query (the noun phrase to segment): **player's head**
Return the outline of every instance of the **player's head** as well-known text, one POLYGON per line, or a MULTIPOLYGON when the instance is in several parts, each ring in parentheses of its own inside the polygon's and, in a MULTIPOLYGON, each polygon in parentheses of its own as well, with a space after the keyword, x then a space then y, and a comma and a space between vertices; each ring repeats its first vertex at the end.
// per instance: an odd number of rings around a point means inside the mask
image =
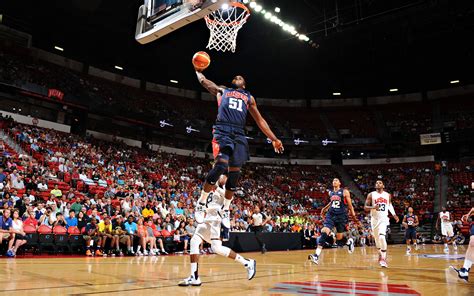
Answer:
POLYGON ((378 190, 383 190, 384 188, 384 184, 382 180, 377 180, 375 184, 375 188, 378 190))
POLYGON ((409 206, 408 211, 410 215, 413 214, 413 209, 414 208, 410 207, 409 206))
POLYGON ((256 205, 254 209, 255 214, 256 213, 259 213, 260 211, 260 209, 258 205, 256 205))
POLYGON ((232 83, 236 88, 240 88, 245 89, 246 83, 245 79, 240 75, 238 75, 233 78, 232 83))
POLYGON ((339 179, 338 178, 334 178, 332 183, 333 187, 340 187, 341 185, 341 183, 339 179))
POLYGON ((442 208, 442 212, 445 212, 447 210, 446 207, 447 206, 443 206, 442 208))

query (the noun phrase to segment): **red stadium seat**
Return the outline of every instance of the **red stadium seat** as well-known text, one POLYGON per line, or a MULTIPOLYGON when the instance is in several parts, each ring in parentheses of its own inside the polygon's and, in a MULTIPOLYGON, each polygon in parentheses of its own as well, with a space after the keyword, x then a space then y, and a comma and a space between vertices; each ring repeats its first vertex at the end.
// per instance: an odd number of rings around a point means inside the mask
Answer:
POLYGON ((40 225, 38 229, 38 233, 43 234, 48 234, 52 233, 52 228, 50 226, 44 225, 40 225))
POLYGON ((24 225, 23 229, 25 233, 35 233, 37 232, 36 228, 33 225, 27 224, 25 225, 24 225))
POLYGON ((67 233, 67 229, 65 227, 61 226, 57 225, 59 226, 55 226, 53 229, 53 233, 56 234, 65 234, 67 233))

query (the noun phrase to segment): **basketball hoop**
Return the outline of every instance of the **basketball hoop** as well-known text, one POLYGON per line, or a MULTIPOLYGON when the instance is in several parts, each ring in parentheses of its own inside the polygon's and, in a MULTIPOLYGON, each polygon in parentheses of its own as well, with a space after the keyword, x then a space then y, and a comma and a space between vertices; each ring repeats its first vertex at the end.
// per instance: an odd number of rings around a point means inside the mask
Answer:
POLYGON ((235 52, 236 48, 236 41, 238 32, 246 22, 250 15, 250 11, 244 4, 237 2, 230 2, 227 7, 223 7, 211 13, 205 17, 205 19, 207 26, 210 30, 210 36, 207 48, 225 52, 230 51, 235 52))

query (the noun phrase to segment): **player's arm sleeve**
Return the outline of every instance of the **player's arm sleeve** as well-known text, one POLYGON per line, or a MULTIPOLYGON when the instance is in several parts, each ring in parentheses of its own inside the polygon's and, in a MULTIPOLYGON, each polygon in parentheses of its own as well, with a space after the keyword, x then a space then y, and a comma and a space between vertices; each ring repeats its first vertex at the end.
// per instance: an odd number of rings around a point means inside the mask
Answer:
POLYGON ((388 211, 393 215, 391 216, 396 216, 395 210, 392 203, 390 202, 389 206, 388 207, 388 211))

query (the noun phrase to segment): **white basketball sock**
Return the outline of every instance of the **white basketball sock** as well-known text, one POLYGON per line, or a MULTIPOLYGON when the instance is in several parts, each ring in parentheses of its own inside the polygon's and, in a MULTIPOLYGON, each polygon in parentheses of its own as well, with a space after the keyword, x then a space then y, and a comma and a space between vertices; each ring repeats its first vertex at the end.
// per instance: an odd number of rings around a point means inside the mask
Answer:
POLYGON ((230 205, 233 199, 229 199, 225 198, 224 201, 223 205, 223 209, 228 211, 230 207, 230 205))
POLYGON ((201 195, 199 199, 198 200, 199 203, 205 204, 210 193, 211 192, 205 192, 203 189, 201 192, 201 195))
POLYGON ((464 262, 464 263, 463 267, 467 270, 469 270, 471 267, 473 262, 469 260, 466 258, 464 262))
POLYGON ((320 248, 319 246, 316 250, 315 254, 319 257, 322 251, 322 247, 320 248))
POLYGON ((246 259, 245 258, 238 254, 237 253, 235 260, 236 261, 243 265, 245 265, 250 261, 246 259))
POLYGON ((198 277, 198 263, 196 262, 192 262, 191 265, 191 274, 196 280, 198 277))

